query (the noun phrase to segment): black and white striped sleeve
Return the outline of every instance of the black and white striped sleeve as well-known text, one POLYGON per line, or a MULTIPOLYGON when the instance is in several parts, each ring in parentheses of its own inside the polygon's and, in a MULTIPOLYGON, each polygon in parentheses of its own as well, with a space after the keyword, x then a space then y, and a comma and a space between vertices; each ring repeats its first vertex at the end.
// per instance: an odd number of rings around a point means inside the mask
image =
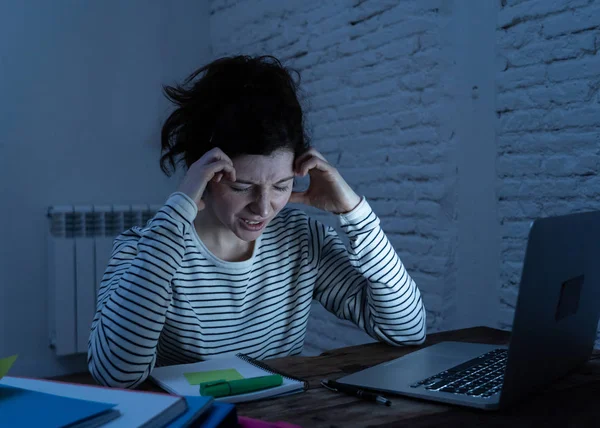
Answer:
POLYGON ((180 265, 185 253, 184 235, 193 224, 198 209, 191 199, 180 193, 174 193, 144 228, 132 228, 115 239, 111 256, 99 289, 96 314, 93 320, 88 345, 88 369, 97 382, 104 385, 125 388, 135 387, 146 379, 156 363, 156 351, 158 340, 164 325, 166 312, 171 302, 171 281, 180 265))
POLYGON ((310 246, 317 251, 318 273, 314 296, 326 309, 342 319, 352 321, 374 338, 395 345, 410 345, 424 343, 426 335, 426 313, 419 290, 384 233, 379 224, 379 219, 374 213, 364 197, 360 204, 350 213, 339 216, 340 224, 350 241, 350 249, 346 247, 334 229, 311 219, 310 227, 313 239, 317 239, 318 245, 310 246))

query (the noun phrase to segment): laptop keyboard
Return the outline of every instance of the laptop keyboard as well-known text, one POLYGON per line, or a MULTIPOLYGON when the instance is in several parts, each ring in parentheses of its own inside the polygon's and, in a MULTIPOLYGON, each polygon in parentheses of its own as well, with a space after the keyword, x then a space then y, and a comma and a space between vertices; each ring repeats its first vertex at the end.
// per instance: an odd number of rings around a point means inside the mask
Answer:
POLYGON ((498 348, 480 356, 411 385, 414 388, 421 387, 430 390, 488 398, 500 391, 504 378, 507 356, 507 349, 498 348))

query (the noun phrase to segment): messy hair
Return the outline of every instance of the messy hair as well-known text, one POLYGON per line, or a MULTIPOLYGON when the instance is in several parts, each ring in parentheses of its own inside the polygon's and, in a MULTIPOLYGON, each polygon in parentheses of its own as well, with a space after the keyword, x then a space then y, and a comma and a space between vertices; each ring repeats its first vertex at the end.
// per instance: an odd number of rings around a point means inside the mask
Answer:
POLYGON ((305 129, 305 119, 298 97, 300 73, 283 66, 278 59, 272 56, 235 56, 217 59, 193 72, 180 84, 164 87, 164 95, 177 106, 164 123, 161 134, 161 168, 168 177, 175 171, 178 164, 184 162, 187 168, 213 147, 218 147, 231 158, 240 155, 269 155, 280 149, 291 150, 297 157, 310 147, 309 139, 305 129), (292 73, 297 74, 297 82, 292 77, 292 73))

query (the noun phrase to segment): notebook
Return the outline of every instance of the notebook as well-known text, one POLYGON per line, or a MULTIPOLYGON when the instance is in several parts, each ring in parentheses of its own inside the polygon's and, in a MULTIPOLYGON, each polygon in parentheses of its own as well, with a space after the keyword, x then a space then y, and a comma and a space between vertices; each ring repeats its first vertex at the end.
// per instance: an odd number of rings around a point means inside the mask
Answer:
POLYGON ((77 398, 104 403, 117 404, 114 408, 120 412, 120 416, 108 422, 102 427, 113 428, 121 428, 142 427, 146 428, 163 427, 187 411, 187 405, 184 398, 160 393, 155 393, 104 387, 83 385, 46 380, 6 376, 0 381, 0 385, 9 386, 71 398, 77 398))
POLYGON ((283 383, 279 386, 249 393, 216 398, 215 400, 232 403, 245 402, 305 391, 308 387, 308 382, 282 373, 271 368, 263 362, 252 358, 244 354, 235 354, 237 355, 212 359, 195 363, 160 367, 156 367, 150 374, 150 378, 165 390, 178 395, 189 396, 200 395, 200 382, 222 379, 227 380, 265 376, 272 374, 280 374, 283 378, 283 383))
POLYGON ((19 426, 30 427, 58 427, 69 426, 69 428, 88 428, 99 427, 120 416, 120 412, 114 409, 115 404, 97 402, 65 397, 0 384, 0 427, 15 427, 19 426))

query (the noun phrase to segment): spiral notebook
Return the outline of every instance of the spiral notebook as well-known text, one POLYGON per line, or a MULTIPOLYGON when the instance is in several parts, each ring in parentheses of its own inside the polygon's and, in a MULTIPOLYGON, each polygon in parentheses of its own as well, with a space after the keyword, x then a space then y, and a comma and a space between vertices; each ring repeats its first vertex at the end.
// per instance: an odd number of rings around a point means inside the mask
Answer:
POLYGON ((150 379, 167 391, 173 394, 187 396, 200 395, 199 382, 204 381, 216 380, 220 378, 227 380, 265 376, 272 374, 278 374, 282 376, 283 382, 280 386, 244 394, 217 398, 215 400, 233 403, 252 401, 306 391, 308 387, 308 382, 273 369, 263 362, 252 358, 244 354, 239 353, 234 356, 222 357, 195 363, 160 367, 154 368, 150 375, 150 379))

